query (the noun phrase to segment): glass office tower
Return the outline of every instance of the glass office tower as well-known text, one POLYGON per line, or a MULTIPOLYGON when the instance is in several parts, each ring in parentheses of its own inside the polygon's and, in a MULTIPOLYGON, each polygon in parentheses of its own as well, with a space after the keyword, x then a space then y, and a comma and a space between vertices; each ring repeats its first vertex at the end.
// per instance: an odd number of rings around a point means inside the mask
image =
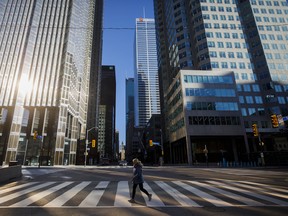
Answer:
POLYGON ((100 99, 101 109, 101 125, 99 121, 99 132, 98 136, 101 143, 99 141, 98 151, 100 155, 100 159, 103 158, 108 158, 112 161, 116 159, 115 139, 115 135, 116 129, 115 130, 116 120, 116 69, 114 65, 103 65, 101 75, 101 95, 100 99))
POLYGON ((47 1, 37 0, 27 1, 1 0, 0 5, 0 59, 1 63, 0 74, 0 111, 1 115, 0 128, 0 161, 5 164, 17 160, 20 164, 31 165, 51 165, 76 164, 76 158, 77 140, 85 138, 90 71, 94 16, 95 1, 91 0, 77 1, 47 1))
MULTIPOLYGON (((287 107, 288 61, 287 43, 288 37, 288 11, 287 2, 283 0, 276 1, 262 0, 244 1, 228 0, 166 0, 154 0, 155 17, 157 33, 157 46, 161 101, 161 111, 164 116, 163 127, 163 138, 165 142, 166 159, 172 163, 189 163, 205 161, 203 150, 208 148, 210 161, 221 162, 225 159, 237 163, 241 161, 249 162, 256 161, 260 151, 273 153, 288 150, 287 131, 287 120, 288 111, 287 107), (279 127, 274 127, 270 119, 274 113, 278 118, 279 127), (257 128, 257 133, 251 128, 254 124, 257 128), (231 72, 235 78, 231 80, 231 72)), ((272 164, 276 157, 270 160, 272 164)))
POLYGON ((153 114, 160 114, 160 103, 158 81, 156 42, 155 27, 155 23, 154 19, 140 18, 136 18, 136 27, 135 50, 135 73, 134 77, 135 87, 135 126, 145 126, 153 114))

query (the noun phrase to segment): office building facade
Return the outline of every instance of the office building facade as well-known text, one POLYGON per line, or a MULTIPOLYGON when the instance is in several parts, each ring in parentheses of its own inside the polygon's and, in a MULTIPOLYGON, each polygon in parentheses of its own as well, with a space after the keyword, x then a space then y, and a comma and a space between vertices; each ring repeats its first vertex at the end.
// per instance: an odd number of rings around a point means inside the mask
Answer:
POLYGON ((205 154, 202 149, 208 148, 210 159, 214 162, 226 160, 237 162, 242 161, 256 161, 260 151, 274 152, 281 150, 288 150, 287 137, 284 132, 287 125, 285 121, 288 112, 287 108, 288 58, 287 46, 288 34, 287 24, 288 18, 288 9, 286 1, 268 1, 202 0, 192 0, 188 1, 180 0, 154 0, 155 19, 157 32, 157 46, 161 101, 161 109, 163 116, 163 134, 165 155, 171 163, 190 163, 204 161, 205 154), (278 117, 280 125, 275 129, 272 124, 271 117, 274 113, 278 117), (256 125, 257 133, 253 132, 252 125, 256 125))
POLYGON ((132 155, 133 149, 132 146, 133 131, 135 123, 134 122, 134 78, 126 78, 125 89, 126 105, 125 109, 126 115, 126 148, 125 155, 126 153, 126 158, 130 159, 130 160, 133 159, 132 156, 129 158, 129 155, 132 155))
MULTIPOLYGON (((100 158, 108 158, 113 161, 116 157, 116 153, 117 149, 115 147, 115 136, 116 128, 115 130, 116 104, 116 83, 115 66, 102 66, 101 79, 101 95, 100 99, 101 113, 100 111, 101 119, 101 123, 98 127, 98 135, 99 143, 98 150, 100 154, 100 158)), ((99 119, 100 122, 100 116, 99 119)))
POLYGON ((158 78, 157 57, 156 42, 155 27, 155 23, 154 19, 141 18, 137 18, 136 21, 135 53, 135 72, 134 77, 135 89, 134 87, 135 95, 135 126, 145 126, 148 121, 153 114, 160 114, 160 104, 159 87, 158 78))
POLYGON ((1 115, 0 132, 0 161, 5 164, 17 160, 20 164, 31 165, 60 165, 76 164, 77 140, 85 139, 86 131, 88 103, 90 71, 93 30, 94 22, 102 22, 102 16, 95 15, 95 9, 98 3, 92 0, 76 1, 42 1, 38 0, 30 1, 15 1, 5 0, 0 2, 0 21, 1 25, 0 38, 1 42, 0 53, 1 64, 0 79, 0 111, 1 115), (96 16, 100 20, 95 20, 96 16))

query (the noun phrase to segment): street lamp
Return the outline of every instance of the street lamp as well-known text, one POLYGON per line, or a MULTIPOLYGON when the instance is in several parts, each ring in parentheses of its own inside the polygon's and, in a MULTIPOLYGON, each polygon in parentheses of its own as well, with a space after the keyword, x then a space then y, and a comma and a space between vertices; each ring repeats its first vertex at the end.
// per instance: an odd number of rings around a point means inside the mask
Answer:
POLYGON ((86 137, 85 152, 85 158, 84 165, 86 168, 87 156, 87 147, 89 142, 88 139, 88 134, 91 130, 95 129, 99 129, 97 127, 93 127, 89 129, 86 131, 86 137))
POLYGON ((160 134, 161 138, 160 136, 161 144, 161 153, 160 162, 160 166, 164 165, 163 164, 163 158, 164 152, 163 145, 162 130, 160 127, 160 134))

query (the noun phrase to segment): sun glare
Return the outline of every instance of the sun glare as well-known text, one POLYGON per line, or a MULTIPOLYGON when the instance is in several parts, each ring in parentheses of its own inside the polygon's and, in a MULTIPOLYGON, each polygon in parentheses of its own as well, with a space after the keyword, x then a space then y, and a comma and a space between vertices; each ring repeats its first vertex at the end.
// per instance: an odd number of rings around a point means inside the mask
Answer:
POLYGON ((26 96, 27 93, 31 92, 32 88, 33 88, 33 86, 31 82, 30 80, 29 82, 28 76, 26 74, 22 74, 19 84, 19 94, 23 95, 21 96, 26 96))

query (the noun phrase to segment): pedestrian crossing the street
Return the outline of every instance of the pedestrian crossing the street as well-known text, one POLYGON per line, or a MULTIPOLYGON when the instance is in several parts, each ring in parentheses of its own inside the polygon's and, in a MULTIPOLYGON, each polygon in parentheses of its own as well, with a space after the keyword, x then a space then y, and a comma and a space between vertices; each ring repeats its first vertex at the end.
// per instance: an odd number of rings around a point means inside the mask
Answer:
POLYGON ((102 181, 98 182, 90 181, 73 181, 59 182, 55 181, 45 182, 30 182, 4 186, 0 187, 0 208, 36 207, 47 208, 67 208, 78 207, 82 208, 113 207, 193 207, 199 208, 207 206, 226 207, 249 206, 288 206, 288 189, 286 188, 259 183, 246 181, 218 181, 209 180, 205 181, 153 181, 144 183, 144 187, 153 195, 150 202, 146 195, 138 190, 135 198, 137 203, 129 203, 132 186, 130 182, 126 181, 102 181))

